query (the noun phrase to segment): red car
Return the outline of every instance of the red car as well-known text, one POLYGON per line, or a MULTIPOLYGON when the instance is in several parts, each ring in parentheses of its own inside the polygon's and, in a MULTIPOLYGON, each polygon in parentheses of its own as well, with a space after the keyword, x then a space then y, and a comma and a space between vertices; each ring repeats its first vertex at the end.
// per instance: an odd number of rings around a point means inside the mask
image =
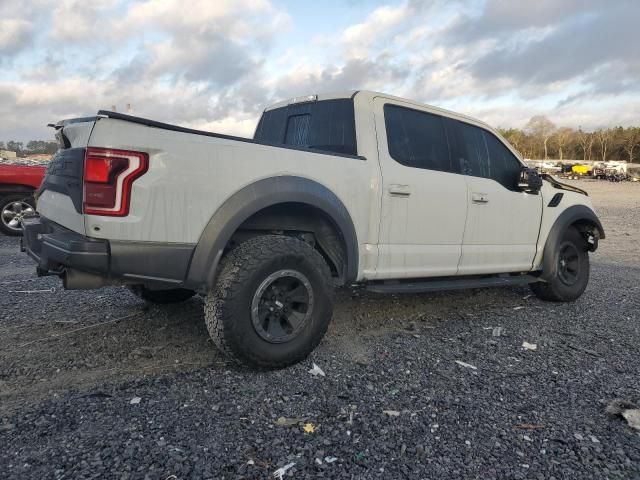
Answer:
POLYGON ((0 231, 8 235, 21 235, 22 218, 24 214, 35 212, 35 204, 34 193, 42 182, 45 172, 45 166, 31 166, 15 164, 0 164, 0 231))

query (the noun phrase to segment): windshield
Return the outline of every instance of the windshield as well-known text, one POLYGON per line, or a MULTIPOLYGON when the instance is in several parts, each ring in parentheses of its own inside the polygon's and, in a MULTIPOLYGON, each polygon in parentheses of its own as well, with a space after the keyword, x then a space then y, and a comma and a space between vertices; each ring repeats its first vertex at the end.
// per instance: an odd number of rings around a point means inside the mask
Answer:
POLYGON ((272 144, 283 144, 292 146, 333 152, 351 155, 357 155, 357 147, 355 127, 353 99, 335 99, 320 101, 292 104, 264 112, 257 127, 254 140, 272 144))

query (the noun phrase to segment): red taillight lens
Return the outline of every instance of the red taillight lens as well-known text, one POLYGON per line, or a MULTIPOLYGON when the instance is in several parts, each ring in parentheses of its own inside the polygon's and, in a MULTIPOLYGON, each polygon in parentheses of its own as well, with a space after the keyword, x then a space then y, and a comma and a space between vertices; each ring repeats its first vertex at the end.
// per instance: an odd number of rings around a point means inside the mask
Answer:
POLYGON ((84 166, 84 214, 115 216, 127 216, 129 211, 132 182, 146 172, 148 168, 148 154, 141 152, 89 147, 86 151, 84 166))
POLYGON ((91 155, 87 155, 85 159, 85 166, 84 177, 85 181, 95 183, 109 183, 111 176, 111 179, 128 167, 129 162, 127 158, 117 157, 110 158, 110 157, 91 155))

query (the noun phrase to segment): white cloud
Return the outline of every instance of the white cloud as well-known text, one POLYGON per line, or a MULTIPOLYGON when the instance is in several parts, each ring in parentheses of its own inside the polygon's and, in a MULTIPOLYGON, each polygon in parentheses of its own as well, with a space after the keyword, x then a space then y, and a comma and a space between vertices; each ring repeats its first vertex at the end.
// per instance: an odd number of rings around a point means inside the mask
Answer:
POLYGON ((110 10, 117 6, 119 0, 92 0, 88 2, 84 0, 59 0, 52 4, 53 11, 51 35, 55 41, 78 41, 90 38, 99 39, 109 35, 109 28, 114 15, 110 10))
POLYGON ((385 6, 377 8, 366 18, 364 22, 353 25, 347 28, 342 32, 341 41, 346 48, 346 52, 349 57, 364 58, 369 54, 371 48, 376 41, 387 36, 389 32, 399 25, 409 17, 414 10, 409 3, 405 3, 398 6, 385 6))
POLYGON ((360 8, 359 21, 340 29, 325 24, 321 32, 306 36, 295 29, 298 20, 269 0, 92 0, 0 0, 0 51, 7 60, 4 80, 0 80, 0 118, 2 135, 15 135, 23 139, 51 136, 42 125, 68 116, 92 114, 100 108, 132 104, 135 114, 184 125, 236 134, 251 135, 262 108, 273 101, 304 94, 351 89, 379 90, 476 115, 498 126, 522 126, 533 114, 545 114, 561 125, 577 122, 587 129, 607 124, 637 122, 640 105, 640 56, 632 40, 633 29, 628 27, 640 5, 634 0, 620 0, 610 5, 593 0, 546 1, 516 7, 507 0, 490 0, 486 2, 395 0, 372 9, 364 2, 354 2, 353 12, 360 8), (603 40, 592 33, 607 32, 603 40))
POLYGON ((27 41, 31 34, 33 27, 32 23, 26 20, 22 19, 8 18, 10 19, 0 19, 0 52, 9 52, 24 48, 27 41))
POLYGON ((260 23, 261 29, 267 28, 275 23, 280 26, 279 22, 286 22, 288 17, 283 14, 273 16, 278 13, 268 0, 247 0, 243 1, 231 0, 193 0, 187 3, 181 0, 144 0, 130 8, 122 23, 124 32, 131 31, 141 28, 148 28, 188 32, 194 35, 198 35, 210 29, 226 34, 230 38, 237 41, 242 41, 248 36, 252 36, 256 33, 255 29, 260 23), (258 23, 256 16, 260 18, 258 23))
POLYGON ((222 132, 226 134, 247 137, 252 137, 256 127, 256 121, 255 117, 243 118, 238 118, 231 116, 220 120, 212 121, 196 121, 190 122, 185 126, 205 131, 222 132))

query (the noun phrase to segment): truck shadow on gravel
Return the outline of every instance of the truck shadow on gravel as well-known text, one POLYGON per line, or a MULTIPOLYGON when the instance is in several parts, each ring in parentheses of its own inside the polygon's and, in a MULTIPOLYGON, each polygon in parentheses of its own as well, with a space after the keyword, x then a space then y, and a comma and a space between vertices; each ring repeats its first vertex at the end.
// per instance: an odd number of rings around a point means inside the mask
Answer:
MULTIPOLYGON (((32 403, 70 391, 86 392, 106 383, 118 385, 126 382, 204 369, 213 372, 244 369, 226 361, 219 353, 210 339, 204 323, 202 299, 197 297, 178 305, 149 306, 123 288, 107 288, 97 291, 63 291, 57 278, 40 278, 24 273, 16 239, 2 239, 3 251, 15 244, 16 255, 6 254, 0 276, 4 295, 0 295, 0 412, 6 412, 21 404, 32 403)), ((560 314, 577 329, 583 324, 581 312, 602 310, 601 292, 617 289, 603 273, 613 267, 595 263, 591 283, 584 297, 577 302, 560 306, 539 301, 525 288, 504 288, 423 294, 379 295, 360 290, 343 289, 337 292, 334 316, 327 335, 312 358, 336 355, 346 361, 361 364, 374 364, 380 352, 375 349, 382 343, 391 345, 407 337, 419 342, 439 342, 441 337, 456 335, 461 348, 481 352, 493 347, 486 345, 487 329, 506 324, 520 338, 545 338, 554 330, 568 330, 553 324, 560 314), (545 321, 535 324, 525 320, 532 315, 545 321)), ((628 288, 621 285, 618 301, 629 295, 628 288)))
MULTIPOLYGON (((159 306, 147 305, 122 288, 107 288, 97 292, 63 291, 55 278, 37 278, 32 276, 24 283, 11 284, 12 298, 3 298, 0 303, 4 313, 0 328, 0 411, 8 411, 20 404, 36 402, 47 397, 55 397, 69 390, 83 392, 105 382, 119 384, 128 381, 201 369, 218 370, 245 370, 223 358, 210 339, 204 321, 202 298, 196 297, 182 304, 159 306)), ((528 290, 510 289, 442 293, 425 295, 378 295, 356 290, 345 289, 338 292, 333 321, 325 338, 319 349, 329 353, 335 352, 353 362, 365 364, 372 361, 373 354, 368 347, 369 339, 413 331, 428 335, 440 320, 467 320, 476 313, 479 303, 485 308, 504 308, 522 299, 528 290)), ((19 278, 26 278, 20 271, 19 278)))

